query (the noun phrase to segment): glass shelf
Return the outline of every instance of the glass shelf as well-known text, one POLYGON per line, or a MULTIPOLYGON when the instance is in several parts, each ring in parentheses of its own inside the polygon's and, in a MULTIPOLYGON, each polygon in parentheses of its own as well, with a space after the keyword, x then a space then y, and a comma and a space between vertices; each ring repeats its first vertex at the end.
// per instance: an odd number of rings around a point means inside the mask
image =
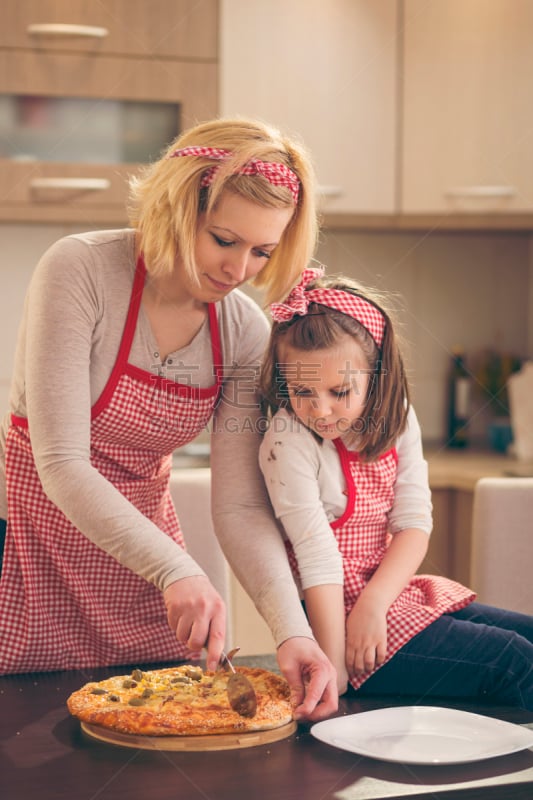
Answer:
POLYGON ((0 94, 0 157, 22 162, 42 161, 51 162, 114 164, 125 163, 147 163, 158 158, 162 149, 176 137, 180 129, 180 104, 100 99, 72 98, 0 94))

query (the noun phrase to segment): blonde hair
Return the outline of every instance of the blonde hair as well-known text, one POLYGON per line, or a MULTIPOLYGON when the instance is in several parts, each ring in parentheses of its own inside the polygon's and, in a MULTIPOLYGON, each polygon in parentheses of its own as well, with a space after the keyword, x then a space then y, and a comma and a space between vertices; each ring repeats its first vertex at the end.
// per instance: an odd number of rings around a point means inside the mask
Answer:
POLYGON ((277 129, 259 121, 235 118, 215 120, 198 125, 185 132, 172 142, 159 160, 146 168, 140 176, 130 179, 129 224, 137 229, 148 272, 155 275, 172 272, 179 254, 190 278, 199 280, 194 255, 198 217, 202 212, 210 213, 225 190, 231 191, 264 207, 273 208, 294 207, 294 213, 279 242, 263 270, 254 278, 253 285, 265 290, 265 303, 281 300, 294 284, 313 256, 318 235, 315 177, 309 154, 301 143, 284 135, 277 129), (298 202, 296 207, 288 187, 274 186, 263 176, 235 174, 240 167, 255 158, 265 161, 284 164, 294 172, 300 181, 298 202), (174 151, 189 146, 206 146, 228 150, 234 156, 221 164, 211 185, 201 188, 202 175, 215 163, 204 157, 170 158, 174 151))
POLYGON ((365 423, 362 431, 357 424, 347 438, 347 444, 355 446, 361 457, 368 461, 374 460, 393 446, 397 438, 405 429, 410 402, 410 394, 398 337, 393 322, 393 312, 383 295, 343 276, 320 278, 305 287, 307 291, 316 288, 328 288, 356 294, 378 308, 385 320, 383 340, 380 349, 363 325, 353 317, 328 306, 311 302, 305 315, 296 315, 287 321, 273 323, 269 343, 264 358, 261 374, 262 403, 266 415, 273 415, 280 408, 291 410, 286 380, 280 367, 284 362, 283 351, 286 346, 303 351, 311 351, 333 348, 347 333, 356 341, 365 356, 370 374, 368 394, 361 417, 365 423))

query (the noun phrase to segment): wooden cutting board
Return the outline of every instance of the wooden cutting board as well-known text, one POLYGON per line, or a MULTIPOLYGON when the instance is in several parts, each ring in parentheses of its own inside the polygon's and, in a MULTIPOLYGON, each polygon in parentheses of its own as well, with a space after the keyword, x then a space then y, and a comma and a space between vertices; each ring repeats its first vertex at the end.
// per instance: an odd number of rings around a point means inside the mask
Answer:
POLYGON ((203 736, 142 736, 122 733, 84 722, 80 723, 82 731, 93 739, 110 744, 138 749, 180 751, 201 751, 234 749, 250 747, 271 743, 288 737, 297 730, 297 724, 294 720, 282 726, 269 730, 245 733, 207 735, 203 736))

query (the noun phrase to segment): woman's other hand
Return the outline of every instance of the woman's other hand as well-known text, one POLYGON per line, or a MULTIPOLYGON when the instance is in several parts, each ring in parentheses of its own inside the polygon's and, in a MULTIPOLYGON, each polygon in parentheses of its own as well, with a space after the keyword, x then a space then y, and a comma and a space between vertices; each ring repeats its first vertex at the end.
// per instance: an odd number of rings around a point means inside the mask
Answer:
POLYGON ((337 669, 337 688, 339 696, 345 695, 348 690, 349 680, 349 676, 347 671, 345 667, 341 669, 337 669))
POLYGON ((178 641, 186 643, 190 650, 195 651, 205 647, 207 651, 206 665, 208 670, 216 669, 224 646, 226 631, 226 609, 224 601, 206 576, 199 575, 181 579, 171 584, 163 593, 168 622, 178 641))
POLYGON ((337 678, 335 669, 329 660, 314 640, 306 637, 293 637, 288 639, 280 645, 277 652, 278 662, 281 670, 291 689, 291 701, 293 706, 295 719, 316 721, 326 718, 335 712, 338 707, 338 699, 337 678))

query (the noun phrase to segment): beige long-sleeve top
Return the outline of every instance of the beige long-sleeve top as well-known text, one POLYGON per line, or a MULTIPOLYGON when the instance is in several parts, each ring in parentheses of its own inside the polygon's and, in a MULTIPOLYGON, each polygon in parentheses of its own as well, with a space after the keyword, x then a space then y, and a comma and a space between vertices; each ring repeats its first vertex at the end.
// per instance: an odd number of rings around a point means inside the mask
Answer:
MULTIPOLYGON (((286 410, 282 409, 277 412, 260 446, 260 464, 276 516, 283 525, 285 534, 293 545, 299 568, 302 589, 325 584, 343 584, 343 571, 342 560, 330 523, 341 517, 346 508, 346 483, 338 453, 332 441, 318 441, 300 421, 286 410)), ((410 407, 406 428, 395 444, 398 457, 398 463, 393 505, 388 515, 389 529, 392 535, 409 528, 417 528, 430 535, 432 527, 432 509, 427 463, 423 456, 420 427, 413 408, 410 407)))
MULTIPOLYGON (((116 359, 129 304, 135 268, 135 232, 127 229, 69 236, 55 243, 41 258, 29 285, 19 334, 10 399, 10 412, 28 418, 34 459, 45 492, 79 530, 118 561, 162 590, 181 578, 203 573, 199 565, 135 508, 90 464, 90 411, 105 386, 116 359)), ((231 566, 269 625, 278 644, 292 635, 311 636, 287 563, 283 545, 258 468, 258 450, 262 430, 253 381, 268 335, 268 322, 258 306, 241 292, 235 290, 217 306, 224 362, 223 395, 213 418, 212 451, 213 513, 216 531, 231 566)), ((161 361, 153 333, 141 306, 129 360, 134 366, 182 382, 211 387, 214 379, 209 325, 207 321, 190 344, 161 361)), ((5 480, 5 437, 11 420, 8 412, 0 428, 0 519, 8 516, 5 480)))

